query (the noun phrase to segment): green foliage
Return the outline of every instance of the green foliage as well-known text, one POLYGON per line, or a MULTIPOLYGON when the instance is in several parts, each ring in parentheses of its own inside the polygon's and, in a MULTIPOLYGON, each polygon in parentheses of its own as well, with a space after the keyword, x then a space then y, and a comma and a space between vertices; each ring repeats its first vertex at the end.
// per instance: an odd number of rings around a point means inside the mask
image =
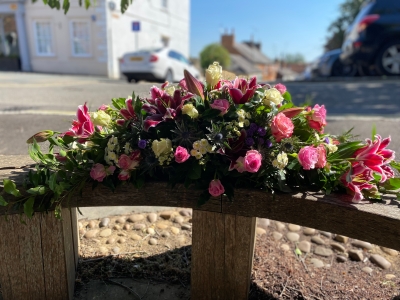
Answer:
MULTIPOLYGON (((70 7, 70 0, 43 0, 44 4, 49 6, 50 8, 60 10, 61 7, 66 15, 70 7)), ((96 0, 79 0, 78 2, 80 6, 84 6, 86 10, 87 9, 92 6, 96 5, 96 0)), ((120 0, 120 2, 121 12, 124 13, 132 3, 134 1, 132 0, 120 0)), ((39 0, 32 0, 33 4, 39 0)))
POLYGON ((339 9, 340 13, 338 18, 332 22, 328 28, 328 32, 329 36, 328 35, 327 41, 324 47, 326 51, 332 50, 334 49, 341 48, 345 37, 345 33, 348 27, 354 20, 361 8, 365 1, 366 0, 346 0, 340 5, 339 9))
POLYGON ((215 43, 207 46, 201 51, 200 56, 200 63, 202 68, 205 69, 214 62, 219 62, 219 63, 223 68, 227 68, 229 67, 231 62, 229 52, 221 45, 217 43, 215 43))

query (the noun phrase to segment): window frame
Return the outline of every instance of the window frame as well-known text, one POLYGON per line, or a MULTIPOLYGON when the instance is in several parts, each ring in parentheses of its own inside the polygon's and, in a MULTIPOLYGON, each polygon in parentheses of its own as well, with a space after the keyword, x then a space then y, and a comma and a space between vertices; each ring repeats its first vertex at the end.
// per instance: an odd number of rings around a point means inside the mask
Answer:
POLYGON ((71 56, 74 57, 91 57, 93 56, 92 51, 92 39, 91 24, 90 20, 82 19, 72 19, 70 20, 69 21, 69 28, 70 42, 71 56), (74 23, 85 23, 87 24, 88 32, 88 53, 77 53, 75 52, 74 41, 74 34, 73 36, 74 30, 74 23))
POLYGON ((41 57, 54 57, 55 55, 54 41, 53 36, 54 36, 53 31, 52 21, 48 19, 44 19, 40 20, 39 19, 37 20, 33 20, 33 30, 35 49, 35 55, 41 57), (48 23, 50 26, 50 40, 51 52, 49 53, 41 53, 39 50, 39 46, 38 35, 37 24, 40 23, 48 23))

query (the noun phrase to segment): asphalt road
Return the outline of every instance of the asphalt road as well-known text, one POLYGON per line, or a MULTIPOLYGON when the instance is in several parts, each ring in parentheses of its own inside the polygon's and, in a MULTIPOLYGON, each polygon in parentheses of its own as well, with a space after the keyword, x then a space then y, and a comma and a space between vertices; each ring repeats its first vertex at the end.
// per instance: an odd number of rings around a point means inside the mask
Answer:
MULTIPOLYGON (((86 102, 91 110, 97 109, 101 104, 110 102, 112 97, 126 97, 134 91, 141 96, 147 96, 153 83, 128 84, 124 81, 117 81, 99 77, 93 77, 58 75, 23 73, 0 72, 0 154, 27 154, 26 140, 35 133, 45 129, 64 131, 68 129, 74 116, 77 106, 86 102)), ((374 124, 382 136, 392 135, 392 142, 391 149, 400 150, 400 80, 369 81, 360 80, 356 81, 304 83, 300 82, 291 82, 285 83, 297 105, 311 100, 313 104, 324 104, 328 112, 328 124, 326 131, 337 135, 350 128, 355 127, 354 133, 359 135, 363 139, 371 136, 371 129, 374 124)))

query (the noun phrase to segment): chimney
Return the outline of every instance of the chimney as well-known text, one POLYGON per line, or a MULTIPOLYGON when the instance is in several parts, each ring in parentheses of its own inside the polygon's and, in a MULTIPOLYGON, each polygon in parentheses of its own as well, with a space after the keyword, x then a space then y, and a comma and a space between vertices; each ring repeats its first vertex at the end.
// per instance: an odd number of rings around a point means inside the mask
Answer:
POLYGON ((221 42, 222 46, 226 48, 229 51, 227 52, 233 53, 235 52, 234 47, 235 41, 234 36, 234 32, 232 28, 232 33, 230 34, 229 35, 226 31, 221 37, 221 42))

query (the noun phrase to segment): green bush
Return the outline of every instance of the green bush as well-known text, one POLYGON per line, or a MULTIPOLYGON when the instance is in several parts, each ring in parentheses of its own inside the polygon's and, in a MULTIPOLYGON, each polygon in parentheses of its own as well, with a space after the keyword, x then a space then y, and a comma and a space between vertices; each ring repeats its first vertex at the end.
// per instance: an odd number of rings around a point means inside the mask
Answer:
POLYGON ((228 51, 221 45, 217 43, 213 44, 211 44, 207 46, 201 51, 200 56, 200 62, 201 66, 203 69, 207 69, 209 65, 216 61, 217 62, 225 69, 229 67, 230 65, 230 56, 228 51))

